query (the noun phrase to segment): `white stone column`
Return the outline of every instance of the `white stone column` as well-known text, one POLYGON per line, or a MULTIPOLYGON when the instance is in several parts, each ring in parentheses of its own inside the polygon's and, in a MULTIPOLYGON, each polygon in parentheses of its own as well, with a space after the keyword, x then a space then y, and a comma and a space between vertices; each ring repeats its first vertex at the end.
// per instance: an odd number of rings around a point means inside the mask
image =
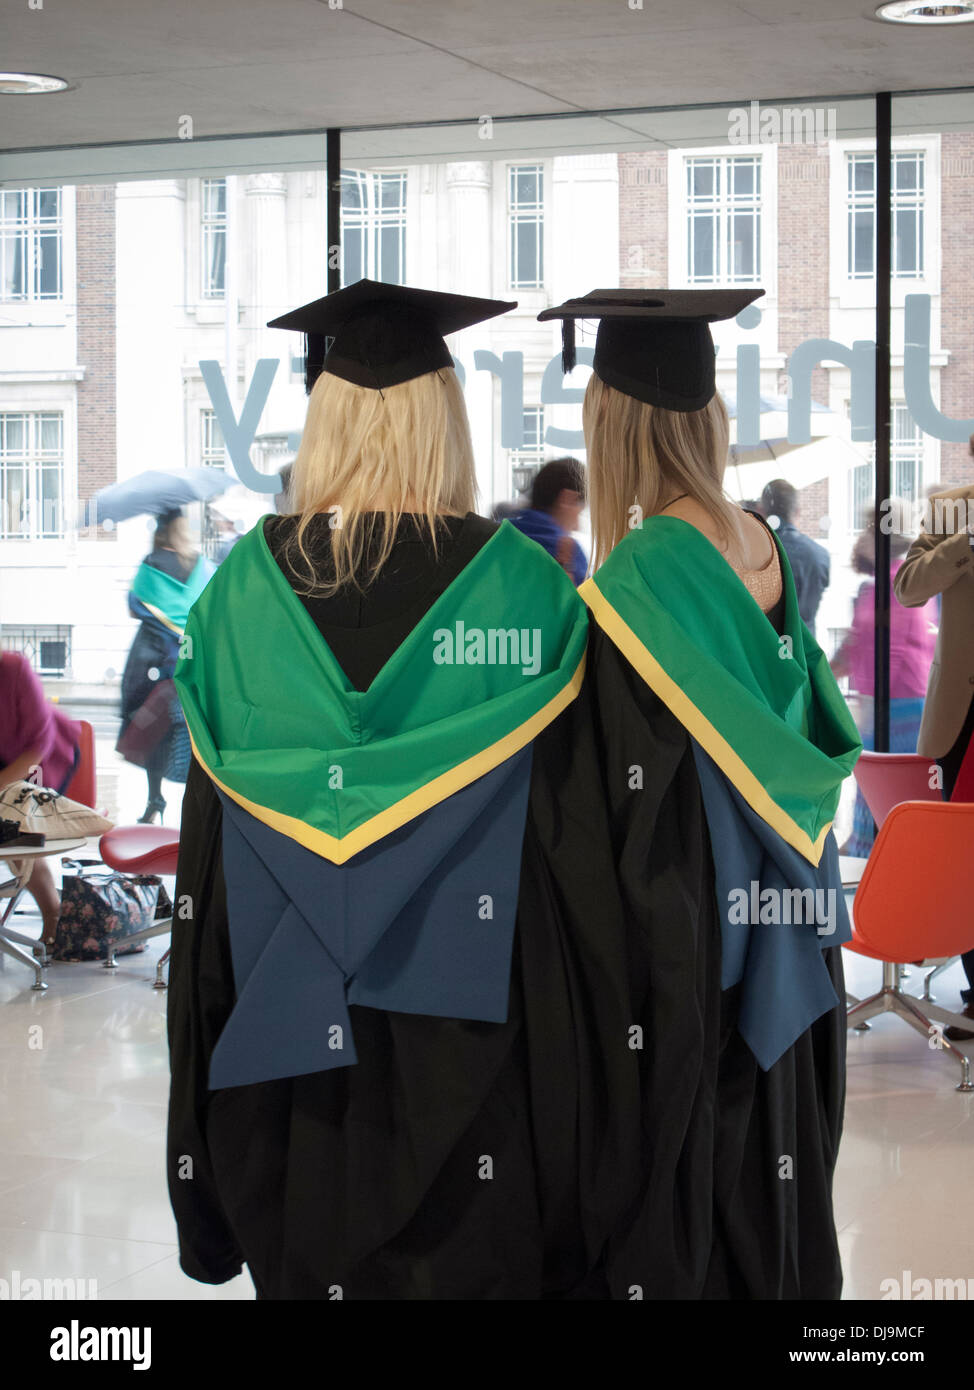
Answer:
MULTIPOLYGON (((449 271, 439 288, 473 296, 492 297, 490 233, 491 229, 490 206, 491 168, 487 161, 472 161, 446 165, 446 214, 441 226, 442 263, 449 271)), ((495 500, 493 478, 493 395, 495 388, 490 373, 474 371, 474 351, 478 348, 490 348, 489 324, 481 324, 454 335, 453 350, 466 370, 465 394, 470 421, 479 490, 478 509, 488 515, 495 500)))
MULTIPOLYGON (((618 158, 613 152, 558 156, 553 161, 551 218, 553 226, 551 273, 549 283, 553 304, 596 288, 616 288, 619 284, 619 197, 618 158)), ((581 406, 561 404, 546 407, 546 425, 577 431, 581 426, 581 406)), ((590 324, 584 337, 579 325, 577 344, 594 347, 595 325, 590 324)), ((561 323, 554 321, 550 351, 557 354, 561 349, 561 323)), ((574 374, 580 387, 588 377, 580 371, 574 374)), ((571 450, 577 457, 584 458, 584 450, 571 450)))
POLYGON ((288 334, 266 327, 267 321, 291 307, 288 300, 287 181, 284 173, 266 172, 249 175, 243 180, 242 212, 237 225, 238 288, 242 312, 239 336, 242 349, 243 388, 240 405, 258 359, 265 357, 281 359, 273 386, 258 429, 258 434, 294 426, 289 410, 288 371, 291 339, 288 334))

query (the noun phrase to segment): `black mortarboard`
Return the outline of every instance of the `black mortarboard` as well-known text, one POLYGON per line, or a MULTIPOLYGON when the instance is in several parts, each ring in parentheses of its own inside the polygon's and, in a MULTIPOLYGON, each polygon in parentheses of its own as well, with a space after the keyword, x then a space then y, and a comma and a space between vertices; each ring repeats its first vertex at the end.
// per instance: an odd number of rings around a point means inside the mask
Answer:
POLYGON ((593 370, 608 385, 638 400, 679 412, 690 412, 704 408, 716 393, 714 346, 708 323, 731 318, 765 292, 760 288, 689 290, 651 289, 599 289, 538 314, 539 320, 563 319, 563 369, 567 374, 575 364, 574 320, 580 318, 600 319, 594 354, 593 370))
POLYGON ((515 308, 517 303, 439 292, 364 279, 270 321, 267 326, 303 332, 306 336, 306 388, 309 393, 323 370, 360 386, 380 390, 454 364, 444 336, 515 308))

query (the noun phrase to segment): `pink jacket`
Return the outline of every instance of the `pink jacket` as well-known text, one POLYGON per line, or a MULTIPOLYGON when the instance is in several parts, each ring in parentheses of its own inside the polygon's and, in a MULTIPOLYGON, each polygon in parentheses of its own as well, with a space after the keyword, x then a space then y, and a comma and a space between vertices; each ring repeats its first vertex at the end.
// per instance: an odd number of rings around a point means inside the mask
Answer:
POLYGON ((34 749, 41 768, 41 780, 44 786, 58 788, 71 769, 81 736, 81 724, 70 719, 46 698, 40 681, 27 660, 20 653, 5 651, 0 654, 0 770, 8 766, 29 749, 34 749))
MULTIPOLYGON (((890 608, 890 698, 925 698, 930 666, 933 658, 939 621, 938 607, 934 598, 919 607, 905 608, 891 593, 890 608)), ((855 600, 852 625, 846 644, 852 690, 864 695, 874 695, 874 583, 868 580, 861 587, 855 600)), ((891 566, 891 584, 902 563, 901 558, 891 566)))

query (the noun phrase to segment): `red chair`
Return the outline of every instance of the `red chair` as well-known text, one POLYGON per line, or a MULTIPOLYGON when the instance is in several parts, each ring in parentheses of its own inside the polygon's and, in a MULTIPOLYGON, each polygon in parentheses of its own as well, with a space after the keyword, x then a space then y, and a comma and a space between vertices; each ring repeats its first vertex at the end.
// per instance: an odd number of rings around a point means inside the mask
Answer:
POLYGON ((894 806, 882 823, 853 903, 854 937, 845 948, 883 962, 883 984, 879 992, 852 1005, 846 1013, 849 1026, 860 1026, 877 1013, 895 1012, 940 1049, 951 1052, 963 1068, 959 1091, 974 1091, 969 1058, 946 1039, 933 1019, 958 1027, 969 1027, 969 1020, 928 1003, 905 993, 900 987, 899 963, 905 960, 956 956, 974 946, 974 921, 965 866, 974 846, 974 803, 907 802, 894 806))
POLYGON ((893 806, 905 801, 941 801, 940 790, 930 786, 931 759, 908 753, 881 753, 863 750, 854 770, 856 780, 878 829, 882 825, 893 806))
MULTIPOLYGON (((100 836, 99 849, 103 861, 116 871, 128 874, 176 875, 179 844, 179 831, 160 826, 137 825, 113 828, 100 836)), ((125 945, 171 932, 173 917, 155 920, 152 925, 124 938, 125 945)), ((171 946, 158 961, 153 988, 166 989, 166 983, 163 978, 163 969, 171 954, 171 946)), ((110 949, 104 967, 111 970, 117 969, 114 949, 110 949)))
POLYGON ((65 797, 95 809, 96 797, 96 773, 94 732, 91 724, 86 721, 80 721, 81 733, 79 763, 70 782, 64 792, 65 797))

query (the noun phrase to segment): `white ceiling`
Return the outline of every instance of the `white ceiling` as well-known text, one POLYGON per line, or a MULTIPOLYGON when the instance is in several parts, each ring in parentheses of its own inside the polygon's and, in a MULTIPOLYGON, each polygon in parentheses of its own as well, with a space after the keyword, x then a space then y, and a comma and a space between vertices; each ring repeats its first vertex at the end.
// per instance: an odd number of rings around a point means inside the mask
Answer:
POLYGON ((195 137, 383 125, 637 107, 965 86, 971 82, 974 28, 892 26, 875 20, 872 4, 850 0, 643 0, 642 10, 630 8, 637 0, 349 0, 337 9, 327 0, 47 0, 36 10, 25 0, 0 0, 0 50, 3 67, 66 77, 73 89, 56 96, 0 96, 0 150, 35 150, 61 146, 176 139, 180 117, 192 116, 195 137))

